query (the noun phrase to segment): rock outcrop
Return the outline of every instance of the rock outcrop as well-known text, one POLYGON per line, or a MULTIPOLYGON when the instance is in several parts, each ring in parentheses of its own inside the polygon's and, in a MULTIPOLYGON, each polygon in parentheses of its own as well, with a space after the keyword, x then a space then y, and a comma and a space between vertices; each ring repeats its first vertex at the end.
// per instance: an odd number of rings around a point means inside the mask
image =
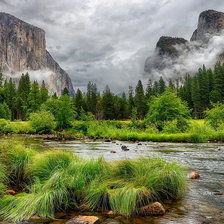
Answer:
POLYGON ((206 43, 209 39, 211 37, 215 35, 219 35, 224 29, 224 13, 215 11, 216 10, 209 10, 202 12, 199 16, 198 25, 197 29, 193 32, 193 34, 190 40, 193 41, 201 41, 202 43, 206 43))
POLYGON ((0 15, 0 68, 4 75, 12 77, 17 79, 16 75, 20 74, 27 71, 30 73, 31 79, 39 79, 39 81, 44 80, 48 83, 48 87, 51 94, 56 92, 59 96, 62 90, 66 87, 69 91, 71 96, 75 95, 71 80, 69 76, 58 64, 52 57, 46 49, 45 31, 39 28, 29 24, 9 14, 1 12, 0 15), (35 77, 32 77, 32 71, 35 71, 35 77))
POLYGON ((172 37, 168 37, 162 36, 156 44, 156 48, 154 54, 147 58, 145 62, 144 70, 146 75, 149 75, 151 79, 157 79, 161 76, 165 76, 164 79, 176 78, 181 77, 187 74, 194 74, 200 66, 202 66, 204 62, 208 64, 208 57, 203 60, 198 60, 197 56, 199 57, 203 57, 203 53, 212 55, 213 54, 211 62, 208 66, 213 66, 215 62, 219 61, 224 62, 224 48, 218 44, 220 50, 215 53, 210 51, 217 47, 216 45, 212 46, 213 37, 222 36, 222 34, 224 39, 224 13, 211 10, 203 11, 199 16, 197 29, 194 32, 189 42, 182 38, 172 37), (195 66, 193 65, 195 60, 195 66))
POLYGON ((146 59, 144 70, 145 72, 150 73, 154 69, 162 70, 163 69, 166 67, 166 60, 167 58, 174 59, 180 55, 182 53, 175 47, 178 45, 182 45, 182 47, 184 46, 189 42, 183 38, 173 37, 166 36, 162 36, 157 43, 154 55, 151 56, 146 59))

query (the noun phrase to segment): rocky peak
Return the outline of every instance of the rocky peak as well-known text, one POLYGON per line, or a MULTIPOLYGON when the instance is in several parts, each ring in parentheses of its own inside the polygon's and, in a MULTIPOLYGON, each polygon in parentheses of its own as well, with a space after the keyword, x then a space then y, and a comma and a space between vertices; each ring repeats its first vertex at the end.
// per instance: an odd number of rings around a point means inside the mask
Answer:
POLYGON ((156 47, 158 50, 159 55, 163 55, 176 56, 178 55, 178 52, 176 48, 175 49, 175 45, 184 44, 188 43, 186 42, 188 41, 183 38, 173 37, 165 36, 161 36, 159 40, 156 45, 156 47))
POLYGON ((198 24, 197 28, 194 32, 191 38, 191 41, 201 41, 202 43, 206 43, 212 35, 213 36, 219 34, 223 31, 224 27, 224 13, 213 10, 206 10, 208 11, 203 11, 199 16, 198 24))
POLYGON ((30 73, 31 79, 38 79, 44 80, 47 82, 50 93, 52 94, 56 92, 59 96, 64 88, 68 88, 71 96, 75 95, 74 94, 74 90, 72 85, 71 80, 67 73, 63 70, 46 49, 45 31, 39 28, 29 24, 9 14, 0 11, 0 68, 4 75, 9 77, 16 78, 16 74, 28 71, 30 73), (32 77, 32 71, 35 71, 35 77, 32 77))

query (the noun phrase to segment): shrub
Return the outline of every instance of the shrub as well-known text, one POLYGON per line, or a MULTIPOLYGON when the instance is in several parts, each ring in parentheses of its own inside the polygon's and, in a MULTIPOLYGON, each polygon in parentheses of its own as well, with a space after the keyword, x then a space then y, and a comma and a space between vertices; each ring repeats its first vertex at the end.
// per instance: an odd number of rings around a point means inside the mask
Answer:
POLYGON ((40 110, 42 111, 40 111, 36 113, 32 113, 30 116, 30 121, 33 128, 38 133, 42 134, 51 133, 54 129, 56 124, 54 120, 55 120, 54 116, 48 111, 40 110))
POLYGON ((154 97, 151 102, 149 107, 149 111, 147 117, 148 122, 151 123, 155 124, 156 126, 159 130, 163 130, 165 125, 167 121, 170 121, 177 120, 177 127, 182 131, 184 131, 187 127, 188 122, 187 121, 190 117, 190 111, 187 107, 184 102, 182 102, 180 98, 173 92, 171 90, 167 90, 161 95, 157 97, 154 97))
POLYGON ((12 121, 14 122, 10 122, 5 128, 5 132, 10 133, 24 134, 28 134, 35 133, 35 131, 32 127, 30 123, 31 122, 23 121, 12 121))
POLYGON ((224 124, 224 104, 218 103, 219 104, 214 104, 212 109, 206 111, 206 119, 205 117, 206 122, 210 124, 213 128, 218 129, 219 126, 223 124, 224 124))
POLYGON ((7 130, 7 126, 8 126, 10 122, 9 121, 4 119, 0 119, 0 132, 6 132, 7 130))
POLYGON ((178 127, 178 121, 176 120, 172 120, 174 121, 170 121, 164 122, 164 123, 163 131, 161 132, 166 133, 179 133, 181 132, 178 127))

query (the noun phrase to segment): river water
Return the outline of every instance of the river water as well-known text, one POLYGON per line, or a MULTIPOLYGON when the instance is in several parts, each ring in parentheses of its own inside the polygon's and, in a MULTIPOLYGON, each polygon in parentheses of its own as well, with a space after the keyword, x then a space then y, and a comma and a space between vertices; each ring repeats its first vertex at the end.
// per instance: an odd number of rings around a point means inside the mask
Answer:
MULTIPOLYGON (((200 178, 196 180, 189 180, 188 189, 186 195, 181 201, 175 202, 166 201, 165 205, 166 211, 166 215, 159 217, 140 217, 127 219, 120 216, 110 217, 100 215, 102 214, 97 214, 103 223, 118 224, 141 224, 145 223, 160 224, 171 224, 175 223, 186 224, 199 224, 208 223, 219 224, 224 223, 224 143, 207 143, 203 144, 181 143, 163 143, 143 142, 139 143, 129 142, 122 142, 118 141, 114 142, 92 141, 45 141, 40 138, 34 138, 21 136, 17 136, 16 140, 22 139, 26 144, 30 144, 40 150, 45 149, 50 149, 55 148, 68 150, 87 158, 103 156, 108 161, 130 159, 141 157, 149 157, 154 156, 162 158, 167 161, 174 161, 186 167, 191 171, 196 171, 200 174, 200 178), (122 151, 121 145, 126 145, 130 150, 126 152, 122 151), (115 150, 117 153, 111 153, 111 150, 115 150)), ((67 219, 75 215, 74 213, 68 215, 67 219)))

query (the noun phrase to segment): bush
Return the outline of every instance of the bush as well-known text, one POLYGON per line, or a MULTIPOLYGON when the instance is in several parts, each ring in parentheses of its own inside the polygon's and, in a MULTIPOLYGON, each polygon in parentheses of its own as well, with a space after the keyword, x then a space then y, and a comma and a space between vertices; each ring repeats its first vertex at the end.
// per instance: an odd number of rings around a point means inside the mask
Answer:
POLYGON ((13 122, 9 122, 9 123, 5 128, 5 132, 8 133, 25 134, 30 134, 35 133, 35 131, 32 127, 30 123, 31 122, 23 121, 11 121, 13 122))
POLYGON ((7 128, 10 122, 9 121, 4 119, 0 119, 0 132, 4 132, 3 133, 7 131, 7 128))
POLYGON ((178 121, 176 120, 172 120, 174 121, 170 121, 164 122, 164 123, 163 131, 161 132, 166 133, 179 133, 181 132, 178 127, 178 121))
POLYGON ((219 126, 224 124, 224 104, 218 103, 219 104, 214 104, 212 109, 206 111, 206 119, 205 117, 206 122, 210 124, 213 128, 218 129, 219 126))
POLYGON ((156 126, 160 131, 164 129, 165 126, 167 121, 171 121, 176 120, 177 122, 177 128, 182 131, 186 130, 188 122, 190 118, 190 111, 187 107, 175 93, 170 90, 166 90, 162 95, 153 98, 151 104, 150 102, 149 111, 147 117, 148 122, 151 123, 155 124, 156 126))
POLYGON ((33 128, 34 130, 35 128, 36 133, 42 134, 51 133, 55 128, 56 123, 55 123, 53 114, 52 114, 48 111, 40 110, 42 111, 40 111, 36 113, 32 113, 30 116, 30 121, 33 128))

